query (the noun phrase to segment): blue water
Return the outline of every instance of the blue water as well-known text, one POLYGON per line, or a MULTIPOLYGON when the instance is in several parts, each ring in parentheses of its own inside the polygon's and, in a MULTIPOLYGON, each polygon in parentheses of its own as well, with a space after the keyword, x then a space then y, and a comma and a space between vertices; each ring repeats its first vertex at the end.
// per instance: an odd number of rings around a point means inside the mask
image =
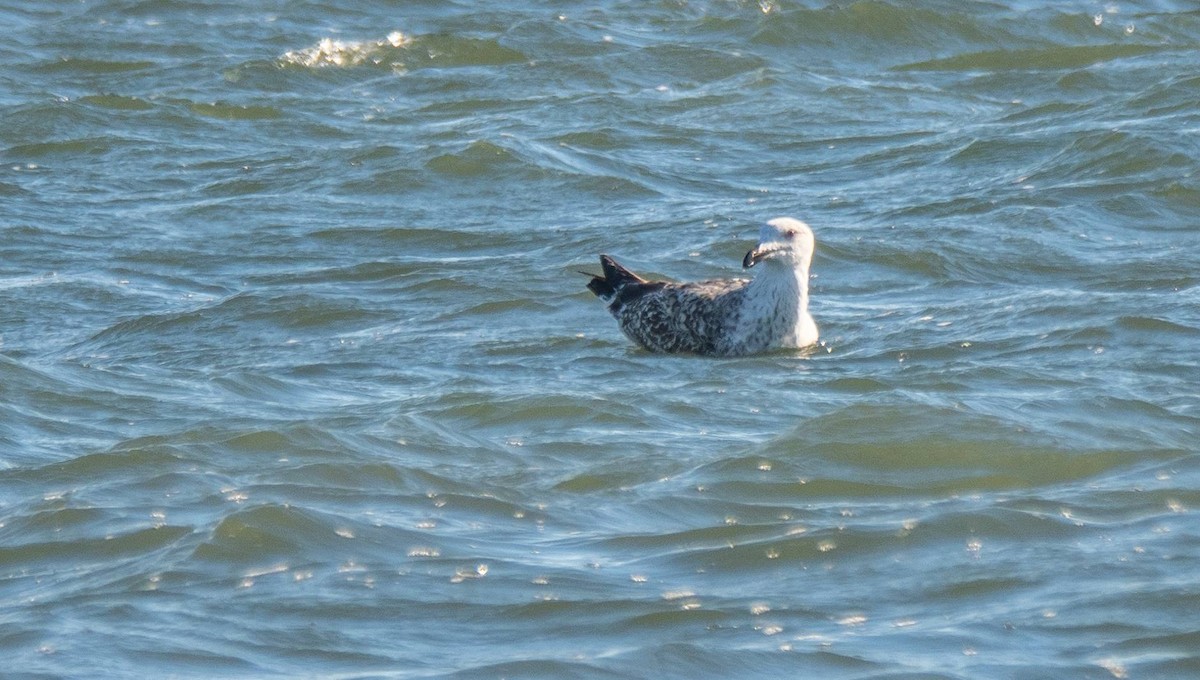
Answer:
POLYGON ((12 678, 402 678, 457 677, 1200 678, 1200 65, 1200 16, 1190 2, 844 2, 354 3, 98 1, 2 4, 0 9, 0 319, 0 658, 12 678), (761 222, 783 214, 805 219, 817 233, 811 308, 823 332, 820 349, 724 360, 650 354, 633 347, 583 284, 603 251, 644 275, 684 280, 736 275, 761 222))

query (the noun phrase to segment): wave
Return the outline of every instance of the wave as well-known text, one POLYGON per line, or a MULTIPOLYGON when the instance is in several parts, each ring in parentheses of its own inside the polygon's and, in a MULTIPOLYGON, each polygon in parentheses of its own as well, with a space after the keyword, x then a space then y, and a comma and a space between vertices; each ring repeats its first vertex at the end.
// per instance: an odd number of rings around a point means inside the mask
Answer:
POLYGON ((486 66, 493 66, 526 62, 527 58, 521 52, 504 46, 495 40, 452 35, 424 35, 410 36, 394 30, 381 40, 347 41, 324 38, 311 47, 286 52, 277 60, 280 65, 311 69, 330 68, 361 68, 384 69, 402 73, 417 68, 431 67, 436 68, 486 66))
POLYGON ((1050 70, 1077 69, 1108 61, 1141 56, 1160 51, 1164 48, 1147 45, 1113 45, 1057 46, 1053 47, 1019 50, 997 50, 960 54, 948 57, 909 63, 895 67, 901 71, 923 71, 927 70, 956 71, 1050 70))

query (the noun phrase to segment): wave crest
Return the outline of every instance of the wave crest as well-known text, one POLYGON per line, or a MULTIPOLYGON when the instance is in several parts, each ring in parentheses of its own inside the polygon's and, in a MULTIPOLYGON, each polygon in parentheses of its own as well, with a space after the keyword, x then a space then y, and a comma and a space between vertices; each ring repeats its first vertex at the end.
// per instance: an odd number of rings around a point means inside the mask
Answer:
MULTIPOLYGON (((287 52, 280 58, 283 63, 311 68, 322 67, 351 67, 365 64, 388 65, 389 51, 406 46, 412 41, 400 31, 392 31, 383 40, 369 41, 345 41, 323 38, 314 46, 305 49, 287 52)), ((398 62, 393 62, 392 66, 403 66, 398 62)))

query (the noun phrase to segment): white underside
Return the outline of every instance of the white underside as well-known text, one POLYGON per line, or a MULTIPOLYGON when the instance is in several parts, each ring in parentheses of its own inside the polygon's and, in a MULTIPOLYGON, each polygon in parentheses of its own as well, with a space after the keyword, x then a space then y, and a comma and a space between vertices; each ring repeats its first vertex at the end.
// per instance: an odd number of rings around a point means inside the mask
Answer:
POLYGON ((783 266, 779 263, 767 263, 745 290, 743 302, 735 325, 728 334, 725 350, 732 354, 746 354, 774 348, 798 348, 815 344, 819 339, 818 327, 808 311, 808 271, 783 266))

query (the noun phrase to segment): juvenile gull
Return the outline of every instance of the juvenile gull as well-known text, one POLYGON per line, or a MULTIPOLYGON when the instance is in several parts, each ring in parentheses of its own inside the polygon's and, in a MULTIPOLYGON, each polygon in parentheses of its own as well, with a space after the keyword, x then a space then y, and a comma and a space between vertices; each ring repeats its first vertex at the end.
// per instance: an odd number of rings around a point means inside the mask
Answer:
POLYGON ((761 226, 759 244, 743 258, 743 268, 761 265, 753 279, 723 279, 686 283, 645 280, 620 265, 609 255, 600 255, 603 276, 594 276, 586 286, 605 303, 626 336, 651 352, 684 352, 717 356, 739 356, 777 348, 798 348, 816 344, 819 330, 808 311, 808 289, 809 269, 814 248, 814 236, 807 223, 783 216, 761 226))

